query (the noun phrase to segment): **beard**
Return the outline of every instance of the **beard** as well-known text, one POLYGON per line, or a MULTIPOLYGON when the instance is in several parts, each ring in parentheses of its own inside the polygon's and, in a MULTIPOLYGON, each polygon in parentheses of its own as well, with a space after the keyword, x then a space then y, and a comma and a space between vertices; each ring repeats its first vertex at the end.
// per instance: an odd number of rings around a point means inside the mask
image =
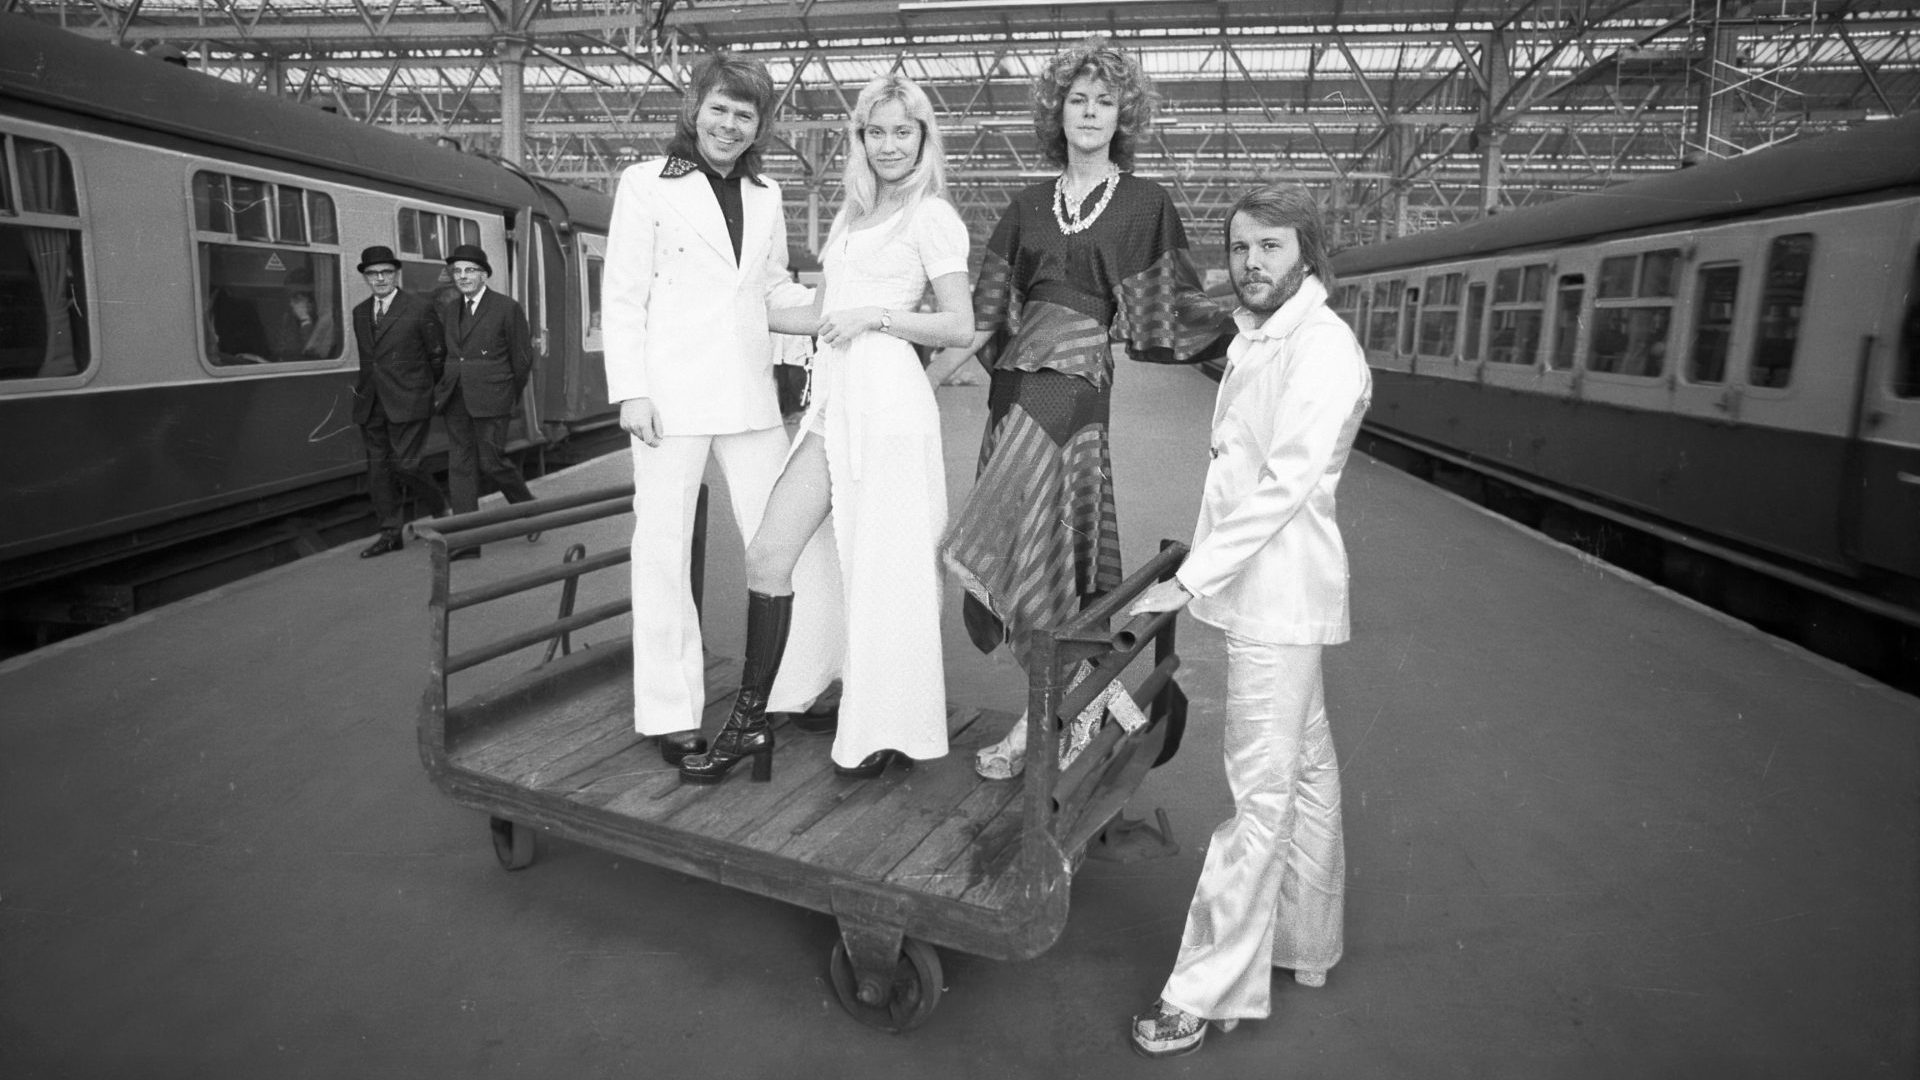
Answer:
POLYGON ((1254 313, 1265 316, 1275 312, 1296 294, 1310 271, 1305 260, 1298 262, 1277 281, 1269 282, 1264 279, 1258 282, 1244 278, 1234 281, 1237 296, 1241 303, 1254 313), (1265 297, 1250 296, 1249 287, 1259 284, 1270 284, 1265 297))

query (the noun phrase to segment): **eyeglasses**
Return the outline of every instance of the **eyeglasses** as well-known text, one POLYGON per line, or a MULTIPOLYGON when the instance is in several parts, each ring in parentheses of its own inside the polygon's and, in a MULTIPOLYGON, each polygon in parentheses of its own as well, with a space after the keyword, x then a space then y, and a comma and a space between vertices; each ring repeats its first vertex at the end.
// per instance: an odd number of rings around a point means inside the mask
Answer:
POLYGON ((384 269, 382 270, 367 270, 362 272, 364 277, 372 279, 381 279, 395 277, 399 272, 391 269, 384 269))

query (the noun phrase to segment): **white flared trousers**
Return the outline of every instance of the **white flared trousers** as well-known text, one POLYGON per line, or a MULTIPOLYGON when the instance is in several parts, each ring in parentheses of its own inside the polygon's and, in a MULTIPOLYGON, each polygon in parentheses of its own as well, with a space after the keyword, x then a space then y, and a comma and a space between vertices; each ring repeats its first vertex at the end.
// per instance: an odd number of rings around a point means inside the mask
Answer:
MULTIPOLYGON (((690 584, 691 554, 698 492, 710 454, 722 469, 743 545, 757 530, 786 457, 788 437, 783 427, 719 435, 666 437, 657 448, 632 439, 635 527, 631 542, 631 581, 634 672, 634 726, 639 734, 656 735, 700 728, 705 701, 703 638, 690 584)), ((830 523, 814 535, 793 574, 795 597, 789 638, 832 643, 806 652, 805 662, 782 665, 771 691, 768 711, 803 711, 839 672, 845 618, 830 523)), ((716 597, 708 593, 708 603, 741 603, 741 597, 716 597)))
POLYGON ((1267 1018, 1273 967, 1324 972, 1339 960, 1343 951, 1344 855, 1338 767, 1324 702, 1320 646, 1262 645, 1228 634, 1228 711, 1224 734, 1225 767, 1236 813, 1214 832, 1190 908, 1177 963, 1160 997, 1170 1005, 1208 1020, 1267 1018))

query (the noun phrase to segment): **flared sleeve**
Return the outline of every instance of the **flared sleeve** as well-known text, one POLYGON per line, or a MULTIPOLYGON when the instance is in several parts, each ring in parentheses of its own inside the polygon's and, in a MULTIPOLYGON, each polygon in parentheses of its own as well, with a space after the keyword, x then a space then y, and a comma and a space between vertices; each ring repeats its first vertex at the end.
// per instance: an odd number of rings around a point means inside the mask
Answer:
POLYGON ((1016 333, 1021 290, 1015 274, 1022 231, 1020 200, 1016 199, 1010 201, 989 239, 983 254, 981 268, 972 293, 976 331, 990 331, 994 335, 978 352, 979 362, 990 371, 1007 341, 1016 333))
POLYGON ((1115 312, 1109 336, 1124 345, 1136 360, 1161 363, 1190 363, 1220 355, 1237 330, 1231 316, 1233 305, 1210 297, 1203 290, 1187 244, 1184 228, 1170 198, 1160 191, 1158 221, 1139 240, 1148 247, 1143 268, 1123 278, 1113 289, 1115 312))

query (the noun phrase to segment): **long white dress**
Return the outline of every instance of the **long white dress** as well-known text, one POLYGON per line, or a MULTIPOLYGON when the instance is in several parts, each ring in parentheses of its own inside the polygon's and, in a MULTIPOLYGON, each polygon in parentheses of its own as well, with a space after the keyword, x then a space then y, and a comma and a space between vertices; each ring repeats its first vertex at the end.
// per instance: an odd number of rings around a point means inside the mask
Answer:
MULTIPOLYGON (((948 753, 943 660, 939 624, 942 585, 935 547, 946 526, 947 504, 939 421, 934 395, 910 342, 874 330, 839 348, 822 347, 813 358, 812 398, 800 431, 824 436, 831 486, 831 517, 842 574, 847 622, 839 725, 831 758, 850 767, 878 750, 893 749, 920 761, 948 753)), ((967 232, 958 215, 946 201, 930 198, 861 230, 834 234, 823 256, 825 279, 822 312, 868 305, 913 312, 933 278, 966 270, 967 232)), ((789 640, 788 658, 801 661, 828 643, 789 640)))

